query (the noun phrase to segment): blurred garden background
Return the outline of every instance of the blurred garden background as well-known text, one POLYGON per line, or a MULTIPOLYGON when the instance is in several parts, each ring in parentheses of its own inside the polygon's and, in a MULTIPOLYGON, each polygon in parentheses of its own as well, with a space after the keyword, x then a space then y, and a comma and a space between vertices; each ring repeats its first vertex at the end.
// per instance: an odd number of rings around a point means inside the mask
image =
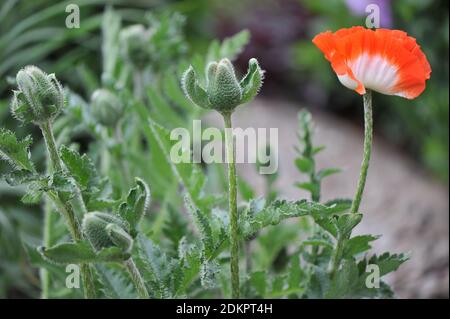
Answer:
MULTIPOLYGON (((12 82, 18 70, 28 64, 35 64, 50 73, 56 73, 63 84, 87 99, 101 81, 101 23, 105 7, 112 6, 121 15, 125 24, 144 23, 149 13, 180 12, 185 18, 186 56, 205 51, 213 38, 222 39, 244 29, 250 30, 251 40, 237 62, 243 71, 249 58, 256 57, 267 73, 260 99, 254 106, 260 111, 256 120, 243 109, 237 125, 262 125, 282 127, 280 153, 291 149, 296 142, 296 112, 305 107, 314 114, 319 143, 329 145, 329 153, 324 153, 321 164, 332 166, 343 166, 350 171, 357 171, 362 148, 362 108, 360 96, 340 85, 330 67, 311 40, 318 32, 365 24, 365 6, 370 3, 379 4, 381 11, 381 27, 403 30, 417 39, 428 59, 433 71, 426 90, 418 99, 411 101, 396 97, 375 95, 375 132, 374 169, 369 175, 369 180, 366 211, 371 215, 363 226, 376 233, 387 233, 384 245, 417 252, 416 258, 393 280, 401 297, 448 297, 448 197, 449 163, 449 15, 448 1, 430 0, 373 1, 355 0, 183 0, 179 1, 159 0, 107 0, 36 1, 2 0, 0 4, 0 126, 14 130, 24 137, 31 128, 18 127, 9 112, 12 82), (80 6, 80 28, 68 29, 65 24, 67 4, 80 6), (381 207, 386 215, 376 215, 381 207), (394 196, 386 201, 386 193, 394 196)), ((41 213, 39 209, 21 204, 16 192, 4 182, 0 182, 0 297, 38 297, 36 270, 30 267, 21 243, 25 237, 41 238, 41 213)), ((326 194, 352 195, 352 188, 340 189, 341 180, 357 178, 344 173, 341 177, 334 177, 325 187, 326 194)), ((293 187, 293 182, 287 177, 278 181, 280 193, 290 197, 303 195, 293 187)), ((282 176, 290 176, 289 167, 292 163, 288 155, 286 159, 280 159, 282 176)), ((36 130, 34 138, 40 138, 36 130)))

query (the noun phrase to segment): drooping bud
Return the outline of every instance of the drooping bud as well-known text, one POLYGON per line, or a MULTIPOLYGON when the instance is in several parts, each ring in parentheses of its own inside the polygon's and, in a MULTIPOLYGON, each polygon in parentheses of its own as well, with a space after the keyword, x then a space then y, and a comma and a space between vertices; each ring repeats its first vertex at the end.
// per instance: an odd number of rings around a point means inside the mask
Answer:
POLYGON ((126 28, 122 29, 119 35, 119 40, 121 49, 121 53, 124 59, 134 66, 135 68, 142 69, 151 62, 151 56, 149 48, 152 35, 152 32, 144 27, 145 26, 139 24, 137 25, 133 25, 126 28))
MULTIPOLYGON (((127 223, 118 217, 111 214, 99 212, 90 212, 84 216, 82 224, 82 228, 84 233, 89 241, 92 245, 94 249, 98 251, 104 248, 115 246, 117 246, 115 242, 111 239, 110 232, 112 232, 107 230, 107 226, 111 224, 117 225, 120 229, 121 228, 125 233, 128 228, 127 223)), ((108 227, 111 228, 112 226, 108 227)))
POLYGON ((56 78, 54 74, 47 74, 35 66, 28 66, 18 72, 16 78, 18 89, 14 91, 14 95, 11 104, 11 112, 15 118, 25 123, 32 122, 38 124, 49 120, 52 121, 56 118, 63 108, 65 103, 64 93, 62 87, 56 78))
POLYGON ((125 252, 130 253, 133 246, 133 239, 124 229, 119 226, 111 223, 107 225, 105 229, 109 237, 114 244, 116 246, 120 248, 125 252))
POLYGON ((247 73, 240 82, 237 78, 233 66, 228 59, 223 59, 218 62, 213 62, 209 63, 206 69, 206 87, 204 88, 200 85, 195 72, 192 66, 186 70, 181 81, 183 90, 186 96, 195 104, 203 108, 214 109, 222 113, 230 113, 239 105, 247 102, 254 98, 262 85, 263 73, 256 59, 252 58, 249 62, 249 68, 247 73))
POLYGON ((107 126, 115 126, 123 114, 123 105, 119 98, 115 94, 110 91, 106 89, 98 89, 92 94, 91 101, 91 113, 96 120, 101 124, 107 126))

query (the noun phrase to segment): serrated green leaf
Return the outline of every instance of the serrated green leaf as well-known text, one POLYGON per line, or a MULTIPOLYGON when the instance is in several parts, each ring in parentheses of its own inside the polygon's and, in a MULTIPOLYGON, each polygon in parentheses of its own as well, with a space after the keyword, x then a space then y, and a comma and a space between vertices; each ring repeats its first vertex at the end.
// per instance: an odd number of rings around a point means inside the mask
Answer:
POLYGON ((26 184, 35 181, 40 180, 44 180, 45 178, 33 172, 26 170, 16 170, 2 176, 5 180, 10 186, 17 186, 22 184, 26 184))
POLYGON ((197 227, 200 232, 206 255, 210 255, 212 253, 214 244, 213 243, 213 235, 210 223, 208 219, 198 208, 194 206, 189 196, 185 196, 185 205, 193 218, 197 227))
POLYGON ((377 240, 381 236, 365 235, 360 235, 351 238, 346 242, 344 250, 344 257, 346 257, 350 258, 358 254, 362 253, 371 249, 371 247, 370 243, 373 241, 377 240))
POLYGON ((282 220, 293 217, 297 217, 309 215, 323 216, 327 216, 332 208, 315 202, 311 202, 304 200, 293 202, 282 200, 275 200, 268 206, 254 216, 249 216, 248 219, 241 222, 241 233, 246 237, 250 237, 250 236, 266 226, 279 224, 282 220))
POLYGON ((188 247, 190 248, 183 247, 187 244, 183 243, 183 238, 180 242, 179 247, 180 252, 178 269, 182 272, 182 278, 176 288, 176 293, 185 293, 188 288, 194 280, 199 274, 201 268, 202 258, 201 250, 194 246, 188 247), (180 253, 182 249, 184 252, 180 253))
POLYGON ((131 282, 126 275, 117 269, 111 269, 103 265, 96 265, 95 270, 96 268, 97 277, 102 285, 102 290, 106 297, 113 299, 136 299, 137 295, 133 286, 131 282))
POLYGON ((0 129, 0 159, 2 159, 10 164, 14 170, 21 170, 34 171, 34 166, 31 160, 31 155, 29 149, 30 145, 32 144, 32 140, 31 136, 28 136, 22 140, 18 140, 15 134, 8 130, 4 129, 0 129))
POLYGON ((49 189, 53 190, 58 193, 62 200, 70 200, 76 196, 77 188, 74 182, 66 173, 60 172, 54 172, 50 177, 49 183, 48 185, 49 189))
POLYGON ((78 152, 72 149, 62 146, 60 151, 62 160, 73 178, 75 179, 82 189, 85 189, 92 185, 96 183, 98 179, 97 173, 94 165, 85 153, 82 157, 78 152))
POLYGON ((173 260, 164 253, 159 246, 149 239, 144 237, 143 235, 137 235, 136 246, 139 259, 139 264, 142 265, 141 269, 145 280, 152 288, 152 292, 159 298, 164 298, 170 296, 171 285, 173 266, 173 260))
POLYGON ((409 259, 409 256, 402 254, 393 254, 386 252, 379 256, 375 255, 371 257, 367 262, 367 265, 374 264, 379 266, 380 276, 383 276, 391 272, 395 271, 405 262, 409 259))

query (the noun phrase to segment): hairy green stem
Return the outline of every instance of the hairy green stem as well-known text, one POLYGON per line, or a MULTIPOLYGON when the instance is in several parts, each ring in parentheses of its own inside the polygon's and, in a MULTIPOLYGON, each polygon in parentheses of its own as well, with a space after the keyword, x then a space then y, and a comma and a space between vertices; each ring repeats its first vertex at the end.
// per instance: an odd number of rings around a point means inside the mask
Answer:
MULTIPOLYGON (((77 242, 82 240, 82 233, 79 221, 74 211, 74 208, 72 204, 64 200, 57 194, 53 192, 48 192, 49 197, 58 209, 61 214, 65 219, 72 237, 77 242)), ((47 121, 40 125, 41 130, 45 141, 52 166, 52 171, 63 171, 63 166, 57 147, 55 139, 53 134, 51 122, 47 121)), ((96 294, 92 274, 89 265, 81 265, 80 269, 83 281, 85 298, 95 298, 96 294)), ((84 204, 81 199, 80 209, 81 208, 85 210, 84 204)))
MULTIPOLYGON (((45 198, 44 213, 43 238, 43 245, 46 247, 50 247, 52 244, 51 225, 52 227, 52 207, 50 201, 48 197, 45 198)), ((50 272, 45 268, 40 268, 41 290, 41 299, 49 299, 50 284, 51 286, 50 279, 50 272)), ((51 174, 52 166, 49 157, 46 157, 46 169, 48 174, 51 174)))
POLYGON ((360 205, 366 181, 370 158, 371 154, 372 144, 373 127, 372 110, 372 95, 369 89, 363 97, 364 105, 365 133, 364 134, 364 143, 363 158, 361 166, 359 179, 358 181, 356 193, 350 209, 351 213, 357 213, 360 205))
MULTIPOLYGON (((350 211, 352 213, 357 213, 361 202, 366 181, 370 158, 371 154, 373 133, 372 104, 372 95, 369 89, 363 97, 364 109, 364 141, 363 158, 361 166, 359 178, 355 195, 350 211)), ((339 235, 337 239, 337 243, 330 262, 330 270, 332 277, 339 267, 345 245, 349 238, 350 238, 351 232, 347 234, 339 235)))
MULTIPOLYGON (((119 167, 120 172, 122 176, 123 182, 126 186, 121 189, 125 189, 125 193, 131 185, 132 185, 133 181, 131 177, 130 170, 128 163, 122 156, 118 157, 119 156, 115 156, 115 158, 119 167)), ((124 142, 120 121, 119 122, 114 130, 113 136, 117 144, 119 144, 126 149, 126 143, 124 142)))
POLYGON ((135 98, 138 100, 142 101, 144 98, 144 91, 143 76, 142 71, 138 70, 134 70, 133 75, 133 83, 134 91, 133 93, 135 98))
MULTIPOLYGON (((43 246, 47 247, 51 246, 51 233, 52 217, 52 213, 51 206, 48 200, 45 201, 44 215, 43 238, 43 246)), ((49 299, 50 279, 50 275, 47 269, 41 267, 40 271, 41 285, 41 299, 49 299)))
POLYGON ((229 193, 229 208, 230 230, 231 259, 230 263, 231 273, 232 298, 237 299, 240 295, 239 272, 239 248, 238 225, 237 200, 236 172, 235 163, 234 145, 232 129, 231 113, 223 113, 225 132, 226 158, 228 165, 229 193))
POLYGON ((46 121, 40 125, 41 130, 46 144, 51 163, 54 172, 55 171, 62 171, 62 165, 60 157, 57 148, 56 142, 53 133, 52 126, 50 121, 46 121))
POLYGON ((338 269, 339 267, 342 256, 346 241, 350 235, 349 233, 348 236, 344 236, 338 235, 337 240, 336 246, 331 257, 330 264, 330 276, 333 277, 338 269))
POLYGON ((132 258, 129 259, 125 261, 124 262, 124 266, 125 265, 127 269, 136 288, 140 298, 143 299, 149 299, 149 294, 146 287, 145 282, 141 275, 132 258))

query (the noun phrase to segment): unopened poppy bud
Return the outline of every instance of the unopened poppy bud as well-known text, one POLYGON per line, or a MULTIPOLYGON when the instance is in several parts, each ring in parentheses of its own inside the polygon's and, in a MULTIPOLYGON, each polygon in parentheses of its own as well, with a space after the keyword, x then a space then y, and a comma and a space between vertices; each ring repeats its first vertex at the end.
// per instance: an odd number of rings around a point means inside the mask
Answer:
POLYGON ((256 59, 249 60, 249 69, 243 79, 239 82, 236 76, 233 65, 228 59, 223 59, 218 62, 213 62, 209 63, 206 69, 206 87, 204 88, 200 85, 193 67, 189 67, 184 74, 181 82, 184 93, 193 103, 203 108, 214 109, 222 113, 230 113, 239 105, 247 102, 254 98, 258 92, 262 84, 263 74, 256 59))
POLYGON ((122 116, 123 112, 123 105, 119 98, 115 94, 110 91, 106 89, 98 89, 92 94, 91 101, 91 113, 94 118, 101 124, 107 126, 115 126, 119 120, 122 116))
POLYGON ((119 226, 115 224, 112 223, 107 225, 105 229, 109 237, 114 244, 116 246, 122 249, 124 252, 129 253, 131 252, 133 245, 133 240, 131 236, 122 228, 119 226))
POLYGON ((56 118, 63 108, 65 103, 64 93, 62 87, 56 78, 54 74, 47 74, 37 67, 33 66, 28 66, 18 72, 16 78, 18 89, 14 91, 14 95, 11 104, 11 111, 14 117, 19 120, 26 123, 32 122, 38 124, 49 120, 52 121, 56 118))
POLYGON ((207 72, 207 91, 210 102, 217 111, 232 111, 236 106, 240 104, 242 97, 242 89, 236 77, 234 69, 231 63, 228 59, 223 59, 218 63, 213 63, 209 64, 207 72))
POLYGON ((84 216, 82 224, 82 229, 87 238, 92 245, 95 250, 100 250, 108 247, 117 246, 115 242, 111 238, 106 228, 110 224, 114 224, 123 229, 127 229, 127 225, 125 221, 124 221, 118 217, 111 214, 99 212, 90 212, 84 216))
POLYGON ((123 58, 135 67, 139 69, 144 67, 151 62, 151 57, 149 48, 152 32, 144 27, 145 26, 139 24, 137 25, 133 25, 126 28, 121 31, 119 37, 121 52, 123 58))

